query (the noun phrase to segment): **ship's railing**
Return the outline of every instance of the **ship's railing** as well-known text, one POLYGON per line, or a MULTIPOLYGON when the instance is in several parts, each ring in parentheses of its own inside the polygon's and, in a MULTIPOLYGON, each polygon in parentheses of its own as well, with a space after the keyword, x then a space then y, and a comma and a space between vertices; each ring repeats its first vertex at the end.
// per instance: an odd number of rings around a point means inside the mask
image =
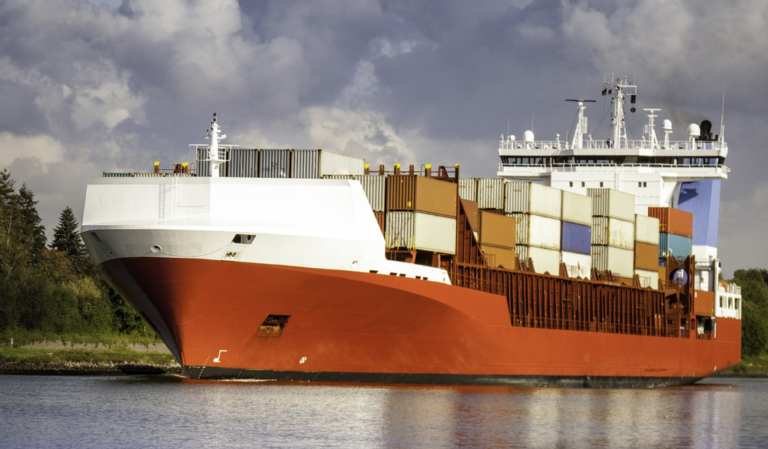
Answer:
POLYGON ((631 164, 597 163, 535 164, 511 164, 499 163, 499 172, 532 171, 544 172, 548 173, 555 172, 589 172, 593 171, 598 172, 610 171, 629 172, 636 172, 641 168, 649 169, 660 172, 671 171, 679 174, 712 175, 728 174, 731 170, 725 165, 702 165, 693 164, 689 165, 673 164, 631 164))
POLYGON ((673 329, 667 328, 663 316, 659 315, 655 317, 650 317, 653 323, 642 324, 638 324, 615 322, 610 322, 604 319, 596 318, 592 321, 588 321, 564 318, 552 318, 525 316, 512 317, 512 326, 522 327, 562 330, 567 330, 621 334, 653 336, 668 337, 679 337, 679 334, 673 329))
MULTIPOLYGON (((726 150, 728 147, 726 142, 709 141, 671 141, 667 144, 660 142, 652 146, 649 140, 642 139, 636 140, 621 141, 619 145, 609 140, 587 140, 583 142, 581 149, 588 150, 619 150, 623 149, 628 150, 650 149, 659 150, 726 150)), ((499 150, 554 150, 558 151, 574 149, 570 143, 558 140, 552 141, 533 141, 529 142, 505 139, 499 143, 499 150)))

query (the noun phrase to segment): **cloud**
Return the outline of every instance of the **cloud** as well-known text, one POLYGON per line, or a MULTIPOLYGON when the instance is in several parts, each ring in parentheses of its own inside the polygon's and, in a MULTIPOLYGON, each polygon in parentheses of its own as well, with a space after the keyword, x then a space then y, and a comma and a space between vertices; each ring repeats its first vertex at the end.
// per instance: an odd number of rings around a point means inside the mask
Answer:
MULTIPOLYGON (((189 157, 187 144, 199 142, 215 111, 231 142, 246 147, 321 148, 365 157, 371 164, 461 164, 463 175, 494 176, 498 165, 497 140, 510 122, 512 134, 522 135, 535 117, 534 131, 542 140, 567 135, 575 111, 562 99, 598 97, 605 74, 627 75, 638 80, 640 107, 662 107, 660 120, 672 118, 676 137, 682 136, 688 123, 707 117, 718 127, 722 91, 726 92, 726 135, 732 151, 727 163, 733 170, 723 189, 723 205, 736 204, 745 224, 754 222, 762 197, 743 194, 759 190, 768 156, 762 149, 768 97, 761 88, 768 65, 768 3, 752 0, 687 2, 647 0, 629 2, 567 1, 402 2, 389 0, 290 0, 255 2, 127 0, 123 1, 9 0, 0 3, 0 160, 37 193, 50 228, 62 208, 82 195, 87 177, 111 170, 147 170, 156 159, 165 167, 189 157)), ((744 257, 725 248, 743 248, 744 225, 721 226, 722 255, 740 264, 744 257)), ((608 130, 603 102, 586 110, 599 138, 608 130)), ((638 134, 646 120, 643 114, 629 117, 630 129, 638 134)), ((768 257, 750 251, 749 264, 768 266, 768 257)))

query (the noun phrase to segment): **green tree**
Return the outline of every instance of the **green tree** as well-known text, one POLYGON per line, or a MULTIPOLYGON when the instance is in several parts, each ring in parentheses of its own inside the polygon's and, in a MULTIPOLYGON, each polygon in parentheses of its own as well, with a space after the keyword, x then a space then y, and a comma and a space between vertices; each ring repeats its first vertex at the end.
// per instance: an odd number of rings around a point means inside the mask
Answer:
POLYGON ((734 280, 741 288, 743 302, 742 315, 742 354, 749 356, 762 354, 768 346, 768 270, 762 269, 741 269, 734 272, 734 280))
POLYGON ((19 221, 19 236, 23 236, 25 249, 31 263, 37 263, 46 247, 45 227, 41 225, 41 219, 37 211, 36 206, 38 202, 34 198, 34 193, 23 184, 18 193, 19 221))
POLYGON ((50 248, 63 252, 71 260, 73 265, 79 274, 83 275, 88 274, 92 274, 91 266, 92 264, 87 253, 78 229, 79 225, 77 220, 71 208, 67 206, 60 215, 59 221, 58 225, 54 228, 54 238, 50 248))

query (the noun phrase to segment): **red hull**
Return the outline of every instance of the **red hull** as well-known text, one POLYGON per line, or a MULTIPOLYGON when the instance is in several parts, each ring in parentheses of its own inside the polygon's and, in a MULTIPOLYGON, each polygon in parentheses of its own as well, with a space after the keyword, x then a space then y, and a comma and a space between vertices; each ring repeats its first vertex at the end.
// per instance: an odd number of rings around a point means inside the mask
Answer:
MULTIPOLYGON (((149 319, 190 375, 202 377, 244 374, 251 377, 263 369, 273 379, 276 373, 359 373, 358 380, 372 379, 363 375, 375 373, 408 375, 428 381, 443 375, 446 383, 457 383, 462 376, 471 379, 518 376, 522 379, 551 378, 646 379, 630 385, 661 385, 690 383, 739 362, 741 321, 718 317, 715 341, 517 327, 511 326, 505 297, 421 280, 375 274, 205 260, 145 258, 114 259, 103 264, 104 272, 133 305, 149 319), (256 331, 268 315, 290 315, 288 323, 281 335, 269 335, 256 331)), ((347 375, 337 379, 356 379, 347 375)), ((307 378, 297 375, 284 378, 307 378)))

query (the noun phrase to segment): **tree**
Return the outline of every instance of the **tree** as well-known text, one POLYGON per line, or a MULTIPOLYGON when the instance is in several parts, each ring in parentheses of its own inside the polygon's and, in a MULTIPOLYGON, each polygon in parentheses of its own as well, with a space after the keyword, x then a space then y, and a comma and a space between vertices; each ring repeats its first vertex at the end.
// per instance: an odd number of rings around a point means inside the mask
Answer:
POLYGON ((768 270, 762 269, 735 270, 734 277, 734 282, 741 286, 743 302, 742 315, 742 354, 749 356, 762 354, 768 345, 768 270))
POLYGON ((36 264, 39 260, 42 252, 46 246, 45 228, 41 224, 41 219, 36 209, 37 202, 34 198, 34 193, 23 184, 18 193, 18 198, 19 218, 18 235, 23 238, 24 245, 29 257, 29 261, 36 264))
POLYGON ((78 273, 83 274, 89 274, 91 266, 90 260, 87 253, 78 229, 79 225, 75 216, 71 208, 67 206, 60 215, 59 221, 58 225, 54 228, 54 238, 51 244, 51 248, 65 253, 72 262, 78 273))

